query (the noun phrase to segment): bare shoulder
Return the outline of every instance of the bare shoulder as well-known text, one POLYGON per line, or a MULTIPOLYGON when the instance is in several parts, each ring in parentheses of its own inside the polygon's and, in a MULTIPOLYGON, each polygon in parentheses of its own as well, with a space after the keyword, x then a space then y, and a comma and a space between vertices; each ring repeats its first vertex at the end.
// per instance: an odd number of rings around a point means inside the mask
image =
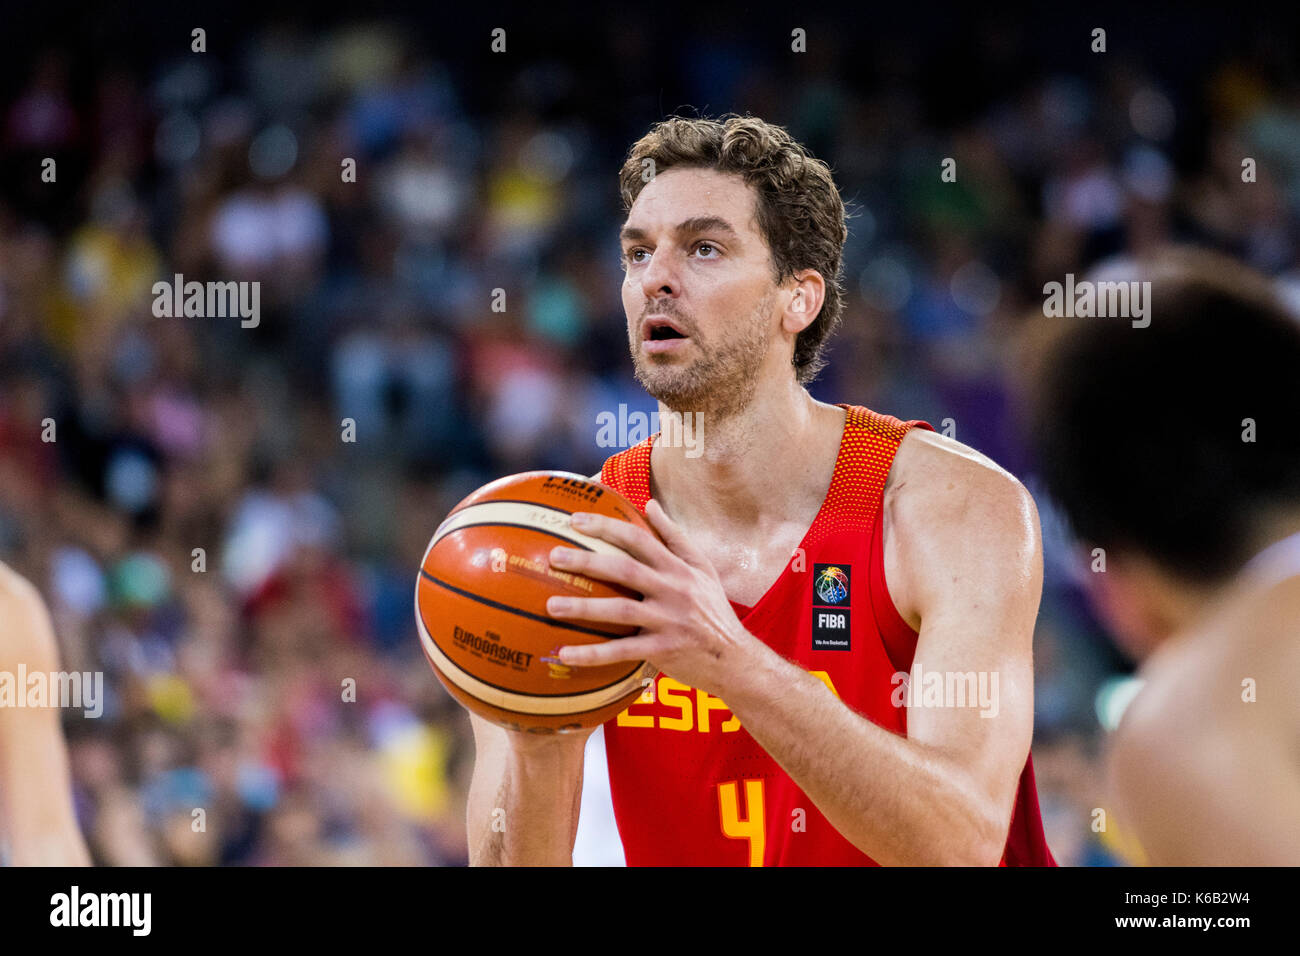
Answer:
POLYGON ((996 581, 1031 591, 1041 584, 1041 533, 1036 505, 1027 489, 1014 475, 980 452, 953 439, 922 429, 911 429, 900 443, 886 483, 883 510, 886 577, 899 612, 914 625, 932 591, 990 575, 996 581))
POLYGON ((1028 518, 1037 526, 1037 510, 1031 495, 1017 478, 985 455, 951 438, 921 429, 911 429, 901 442, 888 476, 884 492, 886 509, 910 516, 939 533, 950 527, 953 520, 1001 519, 1007 530, 1022 534, 1028 518))
POLYGON ((34 584, 0 561, 0 662, 46 662, 52 659, 57 653, 48 613, 43 599, 34 584))
POLYGON ((1240 586, 1214 608, 1207 609, 1191 631, 1164 641, 1141 667, 1142 690, 1126 710, 1116 735, 1120 746, 1141 754, 1149 744, 1170 747, 1173 740, 1195 745, 1195 738, 1186 733, 1187 726, 1219 727, 1240 738, 1279 731, 1289 736, 1300 715, 1300 699, 1288 690, 1300 684, 1300 641, 1296 641, 1296 621, 1300 619, 1300 576, 1262 587, 1240 586))
POLYGON ((0 561, 0 602, 4 602, 7 607, 19 607, 40 601, 39 593, 33 584, 2 561, 0 561))
POLYGON ((0 622, 28 622, 33 615, 39 615, 44 609, 44 603, 38 591, 34 585, 3 562, 0 562, 0 622))
POLYGON ((1215 792, 1221 781, 1241 778, 1243 757, 1251 772, 1268 759, 1267 727, 1246 725, 1266 713, 1256 705, 1242 705, 1241 688, 1234 686, 1244 671, 1238 666, 1225 670, 1223 664, 1232 653, 1211 625, 1167 639, 1144 662, 1136 677, 1140 683, 1108 742, 1106 761, 1116 812, 1139 839, 1150 864, 1185 865, 1194 861, 1186 855, 1197 841, 1188 839, 1183 825, 1171 827, 1170 806, 1180 807, 1180 816, 1214 804, 1219 799, 1215 792), (1263 753, 1250 753, 1259 746, 1263 753))
POLYGON ((952 438, 920 428, 912 428, 904 437, 896 453, 886 484, 886 493, 908 484, 914 489, 947 491, 943 480, 959 485, 978 483, 979 490, 1005 494, 1013 497, 1028 494, 1018 479, 987 456, 952 438))
MULTIPOLYGON (((1270 674, 1283 686, 1293 688, 1300 684, 1300 643, 1297 639, 1297 623, 1300 619, 1300 574, 1260 587, 1251 587, 1248 582, 1234 597, 1230 610, 1213 623, 1220 639, 1233 655, 1232 665, 1240 665, 1244 674, 1270 674)), ((1295 705, 1300 705, 1300 695, 1287 693, 1275 695, 1275 699, 1286 700, 1295 705)))
POLYGON ((1244 586, 1197 622, 1193 629, 1165 640, 1141 667, 1142 687, 1125 710, 1109 746, 1108 765, 1118 812, 1135 831, 1152 865, 1188 865, 1236 862, 1267 865, 1294 861, 1296 844, 1277 810, 1294 807, 1294 798, 1283 788, 1242 787, 1240 781, 1253 779, 1283 780, 1295 770, 1296 727, 1300 725, 1300 706, 1291 690, 1300 678, 1300 658, 1293 624, 1300 612, 1300 577, 1265 588, 1244 586))

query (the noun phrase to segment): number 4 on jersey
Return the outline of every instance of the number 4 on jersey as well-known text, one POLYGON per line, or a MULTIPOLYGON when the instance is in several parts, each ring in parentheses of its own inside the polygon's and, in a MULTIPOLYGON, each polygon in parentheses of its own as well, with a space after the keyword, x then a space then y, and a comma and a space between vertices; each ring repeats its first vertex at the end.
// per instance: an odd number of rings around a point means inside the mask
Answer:
POLYGON ((760 867, 764 865, 765 838, 764 783, 761 779, 744 781, 745 793, 746 816, 741 818, 737 792, 737 782, 719 783, 718 790, 720 821, 723 834, 730 839, 744 839, 749 841, 749 867, 760 867))

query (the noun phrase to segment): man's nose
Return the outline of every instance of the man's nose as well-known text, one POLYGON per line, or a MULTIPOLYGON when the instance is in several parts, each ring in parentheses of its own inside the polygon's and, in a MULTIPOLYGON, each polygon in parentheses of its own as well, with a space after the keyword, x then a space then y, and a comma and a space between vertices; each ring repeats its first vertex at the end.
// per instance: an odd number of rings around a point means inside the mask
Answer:
POLYGON ((679 291, 677 273, 668 249, 660 246, 652 255, 641 276, 643 291, 648 299, 656 298, 666 293, 675 295, 679 291))

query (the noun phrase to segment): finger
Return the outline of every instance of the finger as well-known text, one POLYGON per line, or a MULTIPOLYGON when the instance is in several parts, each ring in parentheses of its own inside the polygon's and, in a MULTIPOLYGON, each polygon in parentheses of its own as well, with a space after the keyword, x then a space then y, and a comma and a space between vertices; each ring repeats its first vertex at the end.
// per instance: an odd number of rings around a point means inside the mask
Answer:
POLYGON ((659 576, 646 566, 626 554, 613 555, 562 546, 557 546, 550 551, 549 559, 552 566, 567 571, 602 580, 619 583, 643 595, 655 593, 659 580, 659 576))
POLYGON ((647 502, 646 514, 652 525, 658 533, 669 551, 696 567, 709 568, 711 563, 705 554, 698 548, 685 531, 670 518, 657 500, 651 499, 647 502))
POLYGON ((619 597, 615 598, 570 598, 553 596, 548 599, 546 608, 549 615, 555 618, 571 619, 643 627, 651 624, 651 619, 642 601, 619 597))
POLYGON ((563 663, 574 666, 595 666, 626 661, 637 661, 650 660, 653 656, 663 650, 663 643, 661 638, 647 636, 622 638, 598 644, 576 645, 567 645, 560 648, 558 655, 563 663))
POLYGON ((666 569, 672 554, 652 532, 626 521, 591 512, 574 512, 570 517, 573 527, 580 532, 606 541, 620 548, 645 565, 657 570, 666 569))

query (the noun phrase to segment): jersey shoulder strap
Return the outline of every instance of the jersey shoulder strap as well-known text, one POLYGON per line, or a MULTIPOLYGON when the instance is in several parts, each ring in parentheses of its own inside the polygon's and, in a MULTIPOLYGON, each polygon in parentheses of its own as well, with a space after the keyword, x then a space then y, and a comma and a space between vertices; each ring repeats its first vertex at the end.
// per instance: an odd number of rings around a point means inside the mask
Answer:
POLYGON ((600 475, 600 481, 624 495, 637 509, 643 512, 650 497, 649 479, 651 446, 660 433, 656 432, 636 445, 610 456, 603 464, 600 475))

